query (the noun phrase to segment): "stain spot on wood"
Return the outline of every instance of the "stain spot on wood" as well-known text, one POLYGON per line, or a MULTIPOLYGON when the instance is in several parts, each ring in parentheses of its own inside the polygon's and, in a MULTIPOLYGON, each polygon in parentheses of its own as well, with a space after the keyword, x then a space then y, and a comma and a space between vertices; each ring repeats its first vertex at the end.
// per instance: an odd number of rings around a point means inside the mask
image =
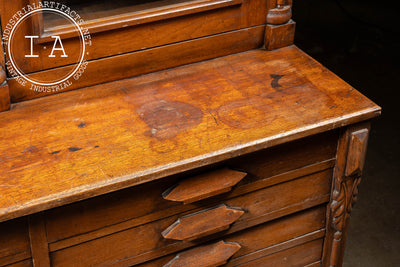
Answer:
POLYGON ((80 128, 82 128, 86 127, 86 123, 82 122, 77 126, 80 128))
POLYGON ((71 152, 73 152, 81 150, 83 148, 75 147, 70 147, 67 149, 71 152))
POLYGON ((203 115, 201 109, 190 104, 177 101, 168 101, 163 100, 159 101, 155 101, 142 105, 137 111, 140 117, 150 128, 145 134, 152 137, 162 140, 169 139, 174 137, 181 132, 185 131, 197 125, 201 122, 203 115))
POLYGON ((59 149, 58 151, 54 151, 49 154, 55 155, 53 154, 57 154, 61 151, 59 149))
POLYGON ((279 80, 285 75, 271 74, 270 76, 272 79, 271 83, 271 87, 275 89, 282 87, 279 83, 279 80))
POLYGON ((30 146, 26 148, 25 147, 24 152, 33 153, 38 152, 39 149, 35 146, 30 146))
POLYGON ((292 109, 282 110, 280 117, 286 121, 287 123, 291 122, 297 125, 302 122, 303 118, 307 118, 310 120, 317 120, 321 118, 321 114, 314 110, 318 110, 321 105, 329 107, 335 105, 334 101, 325 93, 317 88, 312 84, 305 83, 307 84, 300 84, 295 86, 285 87, 285 89, 269 94, 266 96, 274 105, 281 106, 296 106, 297 113, 294 113, 292 109), (304 95, 313 95, 319 101, 313 101, 315 100, 310 98, 304 97, 298 97, 304 95))
POLYGON ((158 152, 156 153, 164 154, 169 153, 175 150, 177 146, 177 144, 175 140, 162 140, 162 142, 159 141, 155 139, 152 139, 149 144, 152 150, 158 152))
POLYGON ((269 123, 273 121, 277 116, 271 116, 270 108, 269 101, 262 98, 254 98, 251 102, 247 99, 239 100, 228 103, 218 108, 217 112, 219 120, 228 125, 234 128, 248 129, 256 127, 262 124, 269 123))
POLYGON ((95 148, 99 148, 99 146, 97 145, 95 146, 93 147, 95 148))

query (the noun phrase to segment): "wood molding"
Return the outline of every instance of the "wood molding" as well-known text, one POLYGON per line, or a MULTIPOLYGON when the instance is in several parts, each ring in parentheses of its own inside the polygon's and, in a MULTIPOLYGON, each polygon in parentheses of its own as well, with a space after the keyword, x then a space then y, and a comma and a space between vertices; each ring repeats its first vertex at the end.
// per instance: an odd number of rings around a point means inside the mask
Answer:
POLYGON ((292 16, 292 0, 274 0, 276 1, 272 4, 273 8, 271 8, 268 12, 266 19, 267 24, 278 25, 287 23, 291 18, 292 16))
POLYGON ((272 50, 280 48, 294 44, 295 25, 295 21, 291 20, 292 14, 292 0, 272 0, 266 18, 265 47, 266 50, 272 50))
POLYGON ((265 39, 265 49, 268 50, 272 50, 280 48, 291 45, 294 43, 295 28, 296 23, 292 20, 291 20, 285 24, 277 25, 271 25, 267 24, 266 26, 265 39))
POLYGON ((323 261, 323 266, 328 266, 332 267, 341 266, 344 252, 344 247, 349 223, 350 215, 353 206, 357 200, 358 190, 358 186, 361 180, 361 176, 364 163, 370 125, 369 123, 362 123, 350 127, 345 130, 339 140, 337 155, 337 162, 334 170, 332 190, 332 197, 329 206, 327 217, 327 233, 324 244, 323 261))

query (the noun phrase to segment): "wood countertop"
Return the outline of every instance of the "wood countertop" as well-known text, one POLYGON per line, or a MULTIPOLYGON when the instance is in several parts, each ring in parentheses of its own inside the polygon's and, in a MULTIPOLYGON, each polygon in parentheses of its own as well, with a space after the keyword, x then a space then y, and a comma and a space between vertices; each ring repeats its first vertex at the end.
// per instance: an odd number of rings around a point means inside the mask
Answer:
POLYGON ((265 148, 374 117, 380 114, 380 108, 338 77, 294 46, 273 51, 255 50, 171 69, 15 104, 10 111, 0 113, 0 222, 135 185, 265 148))

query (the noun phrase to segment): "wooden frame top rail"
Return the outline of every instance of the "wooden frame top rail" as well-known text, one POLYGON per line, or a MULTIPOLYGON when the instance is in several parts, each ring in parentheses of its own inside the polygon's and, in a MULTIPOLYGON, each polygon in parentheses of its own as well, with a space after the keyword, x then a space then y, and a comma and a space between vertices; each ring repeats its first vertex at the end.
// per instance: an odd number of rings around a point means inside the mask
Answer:
MULTIPOLYGON (((130 8, 125 7, 117 8, 114 12, 98 10, 95 6, 85 8, 92 11, 84 17, 85 23, 81 25, 92 33, 96 33, 118 29, 141 24, 154 22, 178 17, 217 9, 241 4, 243 0, 191 0, 187 1, 181 0, 176 0, 170 1, 160 0, 145 4, 141 4, 138 8, 134 6, 130 8)), ((42 43, 53 41, 51 37, 53 35, 61 36, 62 39, 77 37, 78 33, 72 24, 64 25, 58 20, 51 20, 46 22, 45 18, 42 15, 35 23, 39 36, 39 42, 42 43)), ((36 2, 39 0, 30 0, 36 2)))

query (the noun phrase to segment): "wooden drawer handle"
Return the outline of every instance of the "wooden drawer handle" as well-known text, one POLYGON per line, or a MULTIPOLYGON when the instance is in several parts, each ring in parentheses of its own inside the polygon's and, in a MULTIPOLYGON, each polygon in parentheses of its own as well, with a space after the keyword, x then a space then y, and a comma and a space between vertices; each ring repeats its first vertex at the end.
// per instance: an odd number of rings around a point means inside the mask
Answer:
POLYGON ((219 266, 227 263, 228 259, 238 251, 242 247, 237 243, 231 242, 219 241, 219 242, 212 244, 192 249, 178 254, 173 259, 162 267, 210 267, 219 266))
POLYGON ((225 168, 205 173, 184 180, 177 185, 169 189, 163 193, 163 198, 167 200, 183 202, 185 204, 194 202, 200 200, 223 193, 228 192, 232 189, 231 188, 244 178, 247 174, 243 172, 225 168))
POLYGON ((167 239, 182 240, 192 240, 228 229, 232 223, 233 223, 243 215, 244 211, 240 209, 236 208, 229 207, 224 204, 210 209, 205 210, 192 214, 184 216, 180 218, 166 229, 162 232, 162 236, 167 239))

